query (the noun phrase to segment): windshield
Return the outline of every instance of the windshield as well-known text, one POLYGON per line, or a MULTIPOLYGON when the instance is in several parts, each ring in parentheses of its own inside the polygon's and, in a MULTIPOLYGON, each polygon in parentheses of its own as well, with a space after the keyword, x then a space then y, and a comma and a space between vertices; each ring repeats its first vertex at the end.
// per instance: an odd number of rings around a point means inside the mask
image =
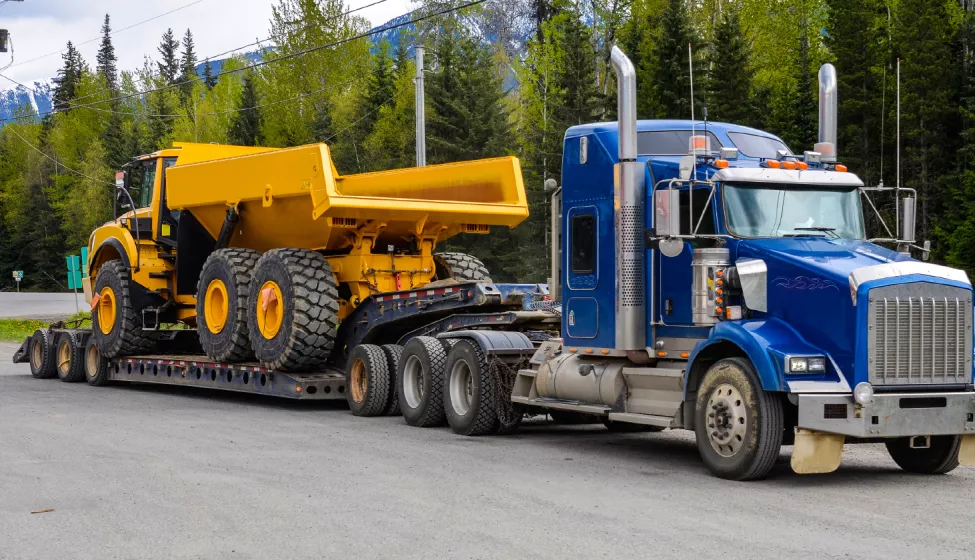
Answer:
POLYGON ((770 184, 755 185, 729 184, 724 186, 724 201, 729 232, 740 237, 793 237, 810 236, 852 239, 864 239, 864 229, 860 199, 858 189, 839 190, 805 186, 796 189, 793 185, 770 184))

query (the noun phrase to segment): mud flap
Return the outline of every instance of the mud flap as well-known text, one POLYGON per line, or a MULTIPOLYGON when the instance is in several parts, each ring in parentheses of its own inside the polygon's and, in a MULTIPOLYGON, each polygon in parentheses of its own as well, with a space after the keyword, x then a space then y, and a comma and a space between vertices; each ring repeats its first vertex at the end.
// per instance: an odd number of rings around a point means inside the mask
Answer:
POLYGON ((959 455, 959 464, 967 466, 975 466, 975 435, 963 435, 959 455))
POLYGON ((24 342, 13 355, 13 363, 29 363, 30 345, 31 337, 27 337, 24 342))
POLYGON ((795 441, 791 464, 793 471, 799 474, 818 474, 834 472, 840 465, 845 436, 797 428, 795 432, 795 441))

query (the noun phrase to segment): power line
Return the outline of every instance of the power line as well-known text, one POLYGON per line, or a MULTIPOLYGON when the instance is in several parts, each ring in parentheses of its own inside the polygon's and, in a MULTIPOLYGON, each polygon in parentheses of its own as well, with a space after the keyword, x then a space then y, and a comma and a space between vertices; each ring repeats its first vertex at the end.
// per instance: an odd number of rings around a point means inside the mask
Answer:
MULTIPOLYGON (((388 31, 408 26, 423 21, 481 4, 488 0, 472 0, 463 4, 424 15, 400 23, 379 28, 343 39, 292 53, 268 60, 263 60, 244 67, 217 73, 212 77, 218 77, 242 72, 295 58, 319 51, 332 48, 388 31)), ((63 110, 68 110, 89 107, 119 101, 176 88, 203 80, 203 78, 196 77, 185 81, 125 95, 80 105, 70 105, 63 110)), ((54 110, 37 114, 43 116, 56 112, 54 110)), ((3 122, 13 119, 7 118, 3 122)))
POLYGON ((83 177, 96 182, 108 185, 114 185, 114 183, 91 177, 81 172, 67 166, 48 155, 26 139, 16 131, 14 127, 4 127, 3 130, 11 132, 23 142, 32 149, 60 167, 79 176, 83 177))
MULTIPOLYGON (((157 15, 145 20, 135 23, 123 28, 114 31, 109 35, 112 36, 174 13, 203 2, 205 0, 195 0, 195 1, 161 14, 157 15)), ((60 49, 16 64, 11 67, 15 67, 27 64, 55 55, 63 53, 66 49, 60 49)), ((100 36, 77 44, 79 47, 102 39, 104 37, 100 36)))

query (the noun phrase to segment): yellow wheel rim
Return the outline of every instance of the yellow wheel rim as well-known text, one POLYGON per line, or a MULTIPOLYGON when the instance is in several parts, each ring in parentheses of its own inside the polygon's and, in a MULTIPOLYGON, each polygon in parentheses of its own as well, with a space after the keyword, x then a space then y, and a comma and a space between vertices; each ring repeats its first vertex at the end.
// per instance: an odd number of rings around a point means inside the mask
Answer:
POLYGON ((273 339, 279 332, 283 323, 284 313, 284 305, 282 291, 276 282, 272 281, 266 281, 260 289, 256 311, 258 327, 263 337, 269 340, 273 339))
POLYGON ((104 287, 99 294, 99 300, 97 313, 98 317, 100 331, 106 335, 110 334, 113 330, 117 312, 117 304, 115 294, 111 287, 104 287))
POLYGON ((42 366, 43 354, 43 341, 34 340, 32 347, 32 364, 34 368, 39 370, 42 366))
POLYGON ((62 374, 66 375, 70 371, 71 357, 71 348, 68 340, 64 340, 59 344, 58 351, 58 368, 62 374))
POLYGON ((354 402, 361 403, 365 400, 368 388, 368 379, 364 362, 360 359, 356 359, 353 363, 350 371, 351 377, 350 389, 354 402))
POLYGON ((207 327, 210 332, 214 334, 219 334, 225 327, 229 314, 229 300, 226 286, 222 280, 215 279, 208 285, 205 296, 204 312, 207 327))

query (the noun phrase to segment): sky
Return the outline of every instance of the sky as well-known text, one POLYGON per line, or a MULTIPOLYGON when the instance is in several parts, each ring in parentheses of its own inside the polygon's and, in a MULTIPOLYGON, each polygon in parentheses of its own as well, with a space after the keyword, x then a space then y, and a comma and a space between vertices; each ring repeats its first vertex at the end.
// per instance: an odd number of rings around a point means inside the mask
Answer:
MULTIPOLYGON (((76 45, 95 39, 79 47, 85 62, 94 67, 104 15, 110 13, 113 30, 118 30, 157 16, 162 16, 112 36, 121 71, 141 68, 145 54, 158 59, 156 49, 164 32, 171 27, 178 38, 189 28, 193 31, 197 55, 201 59, 269 37, 271 9, 279 0, 171 0, 167 3, 156 0, 25 0, 6 2, 0 6, 0 28, 9 30, 14 52, 13 64, 2 74, 25 84, 54 77, 62 63, 61 54, 49 54, 63 49, 70 39, 76 45), (38 60, 29 61, 44 55, 50 55, 38 60)), ((407 12, 415 5, 411 0, 387 0, 355 14, 365 16, 375 27, 407 12)), ((349 10, 370 4, 376 0, 345 0, 349 10)), ((11 63, 11 53, 0 53, 0 69, 11 63)), ((0 89, 7 89, 16 85, 0 78, 0 89)))

